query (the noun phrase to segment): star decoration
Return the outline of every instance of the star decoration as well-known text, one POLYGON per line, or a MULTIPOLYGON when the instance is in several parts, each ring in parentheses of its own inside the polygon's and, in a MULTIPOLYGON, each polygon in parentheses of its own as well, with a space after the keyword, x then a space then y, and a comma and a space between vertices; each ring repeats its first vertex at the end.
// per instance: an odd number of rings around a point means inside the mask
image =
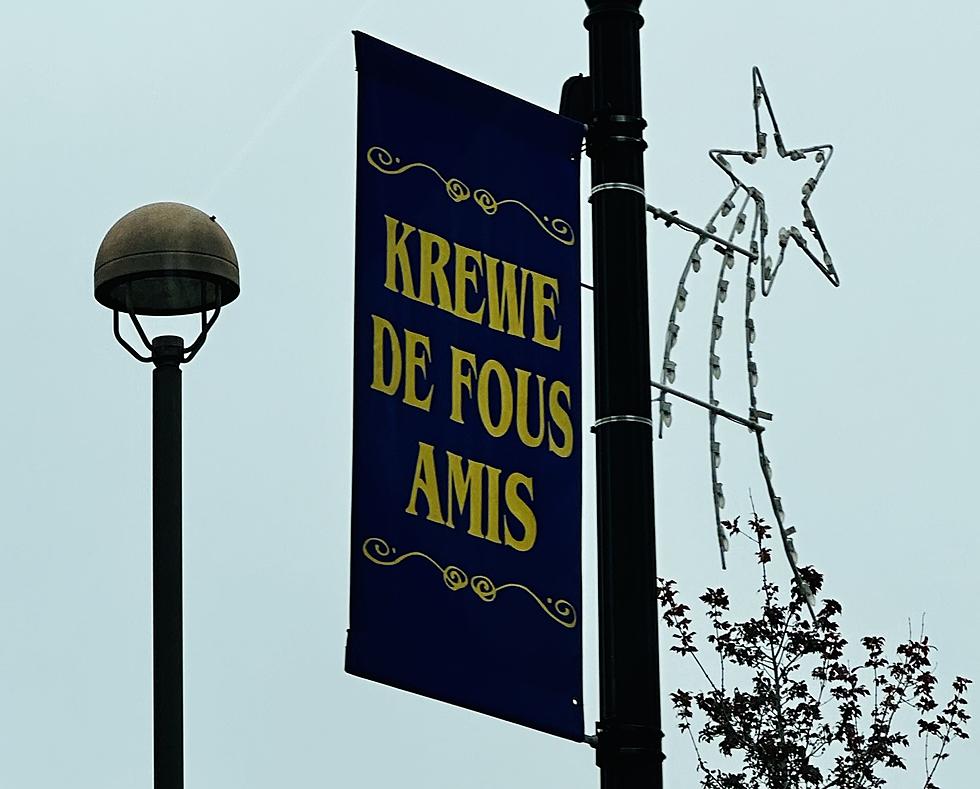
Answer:
POLYGON ((839 286, 839 278, 809 205, 810 199, 833 154, 833 145, 824 145, 793 149, 786 149, 759 68, 753 67, 754 110, 756 137, 755 151, 716 149, 709 151, 709 156, 731 179, 736 188, 743 190, 755 203, 760 242, 758 253, 762 268, 762 293, 767 296, 777 272, 783 261, 787 247, 791 241, 804 252, 834 286, 839 286), (780 228, 778 233, 779 253, 775 265, 766 253, 765 244, 769 229, 764 196, 760 190, 748 184, 736 175, 727 157, 738 158, 751 166, 767 155, 767 135, 761 128, 761 110, 763 103, 771 124, 773 141, 780 157, 795 161, 812 157, 819 165, 816 174, 802 185, 802 224, 810 237, 819 246, 820 256, 814 253, 803 231, 795 226, 780 228))
POLYGON ((660 384, 650 383, 659 390, 660 436, 671 423, 671 404, 666 395, 679 397, 709 410, 710 468, 717 538, 724 570, 730 523, 721 519, 726 504, 720 475, 721 459, 721 437, 715 426, 720 418, 740 424, 755 433, 760 468, 782 546, 798 589, 802 592, 812 618, 816 621, 812 591, 800 570, 794 539, 796 528, 788 525, 781 498, 776 493, 772 464, 766 452, 761 421, 772 421, 773 414, 758 407, 759 368, 752 348, 757 336, 757 323, 751 312, 757 291, 754 266, 761 266, 761 294, 768 295, 791 240, 836 288, 840 280, 808 203, 834 151, 831 145, 786 149, 759 68, 753 68, 753 101, 756 137, 756 150, 714 149, 708 155, 729 177, 733 185, 703 228, 663 209, 648 205, 646 210, 669 227, 675 225, 698 236, 681 274, 667 325, 660 384), (701 248, 710 241, 721 256, 708 341, 708 389, 706 402, 672 388, 678 366, 670 356, 678 341, 680 326, 677 319, 687 303, 689 275, 699 272, 702 265, 701 248), (765 248, 769 225, 765 199, 760 189, 736 175, 731 162, 739 159, 751 167, 767 155, 767 134, 761 125, 766 114, 779 158, 792 160, 813 159, 817 172, 802 185, 802 225, 806 233, 795 226, 778 229, 779 257, 774 265, 765 248), (726 319, 722 309, 729 292, 729 271, 733 268, 736 254, 746 257, 744 313, 745 341, 745 370, 748 380, 749 409, 747 419, 721 408, 714 382, 722 376, 722 355, 718 345, 726 319), (751 201, 755 207, 748 247, 734 243, 737 236, 747 230, 747 208, 751 201), (716 220, 736 212, 727 238, 717 234, 716 220))

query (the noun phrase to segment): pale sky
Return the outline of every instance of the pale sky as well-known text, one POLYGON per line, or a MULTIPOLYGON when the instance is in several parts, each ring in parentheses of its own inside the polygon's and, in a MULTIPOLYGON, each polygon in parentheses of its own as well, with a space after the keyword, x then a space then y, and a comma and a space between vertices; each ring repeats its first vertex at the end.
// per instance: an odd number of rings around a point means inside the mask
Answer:
MULTIPOLYGON (((129 789, 152 785, 150 597, 150 369, 133 361, 112 339, 111 315, 92 298, 93 257, 106 230, 128 210, 159 199, 187 202, 217 216, 238 250, 243 295, 223 312, 205 349, 184 371, 185 748, 187 789, 283 787, 596 787, 592 749, 343 674, 347 617, 356 81, 351 30, 355 28, 553 110, 566 76, 588 71, 584 2, 284 2, 272 4, 205 2, 8 3, 0 12, 0 236, 4 245, 2 332, 6 340, 0 411, 0 786, 15 789, 129 789)), ((834 290, 801 254, 789 255, 770 298, 757 304, 760 407, 776 414, 766 442, 800 557, 827 574, 826 592, 844 603, 844 630, 854 644, 871 632, 898 641, 925 616, 943 691, 956 673, 980 679, 980 640, 975 629, 975 448, 975 298, 980 282, 972 236, 980 174, 980 110, 975 102, 980 8, 967 2, 669 3, 646 0, 643 35, 648 201, 703 223, 726 192, 727 178, 706 158, 709 147, 752 148, 751 66, 760 66, 788 147, 834 143, 835 155, 811 204, 842 279, 834 290)), ((732 551, 729 572, 720 571, 715 543, 704 413, 676 402, 673 426, 655 447, 659 565, 692 601, 710 583, 748 601, 755 582, 749 553, 732 551)), ((649 223, 653 369, 661 355, 664 324, 692 237, 649 223)), ((585 440, 584 529, 585 722, 591 734, 596 717, 593 453, 585 440)), ((703 397, 712 285, 703 280, 683 314, 677 385, 703 397)), ((747 433, 730 426, 723 433, 726 516, 750 513, 749 490, 762 510, 764 488, 747 433)), ((797 222, 799 184, 813 173, 802 163, 758 169, 776 224, 797 222)), ((695 786, 695 763, 665 704, 667 787, 695 786)), ((945 789, 974 786, 980 751, 958 742, 936 780, 945 789)), ((724 407, 746 412, 735 332, 720 390, 724 407)), ((583 299, 584 428, 591 424, 591 305, 583 299)), ((664 692, 695 679, 665 652, 662 668, 664 692)), ((893 787, 921 787, 921 750, 913 736, 909 775, 894 775, 893 787)))

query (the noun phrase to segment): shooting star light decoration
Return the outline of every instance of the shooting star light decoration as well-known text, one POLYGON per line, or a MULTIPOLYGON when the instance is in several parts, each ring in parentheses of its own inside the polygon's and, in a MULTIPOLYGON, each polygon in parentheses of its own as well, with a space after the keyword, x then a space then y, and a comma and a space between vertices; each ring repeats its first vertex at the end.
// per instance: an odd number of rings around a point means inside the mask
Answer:
POLYGON ((751 310, 758 290, 768 297, 791 242, 802 251, 834 287, 840 281, 809 204, 834 150, 830 144, 793 149, 786 148, 758 67, 753 69, 753 99, 756 139, 756 150, 709 150, 709 158, 727 174, 733 185, 703 229, 653 205, 646 208, 655 218, 698 235, 682 272, 667 326, 660 384, 650 382, 658 390, 660 433, 671 424, 672 410, 669 394, 699 405, 709 411, 709 454, 717 536, 723 569, 729 541, 720 516, 726 503, 720 478, 721 446, 715 426, 719 416, 746 427, 756 435, 760 467, 785 553, 796 581, 810 597, 809 590, 799 574, 793 536, 795 528, 787 526, 782 503, 774 488, 772 466, 765 451, 762 421, 770 421, 773 414, 759 409, 757 397, 758 367, 752 351, 758 329, 751 310), (681 330, 677 319, 688 298, 688 278, 701 270, 703 246, 710 243, 721 258, 716 284, 708 353, 708 403, 670 387, 676 378, 676 362, 670 358, 681 330), (763 192, 736 174, 730 160, 740 160, 750 166, 767 156, 767 135, 762 126, 763 104, 770 123, 772 138, 779 156, 794 161, 812 159, 818 165, 815 173, 802 185, 802 225, 805 232, 795 226, 778 230, 778 255, 775 265, 766 251, 769 223, 763 192), (721 408, 715 396, 715 381, 721 377, 721 360, 716 348, 725 322, 721 306, 727 299, 729 287, 728 271, 734 269, 736 256, 746 259, 744 307, 745 369, 748 380, 749 406, 747 419, 721 408), (720 220, 738 209, 726 238, 718 234, 717 224, 720 220), (735 243, 749 226, 748 245, 735 243), (747 216, 750 203, 752 208, 751 224, 747 216), (819 248, 819 254, 812 248, 811 241, 819 248))

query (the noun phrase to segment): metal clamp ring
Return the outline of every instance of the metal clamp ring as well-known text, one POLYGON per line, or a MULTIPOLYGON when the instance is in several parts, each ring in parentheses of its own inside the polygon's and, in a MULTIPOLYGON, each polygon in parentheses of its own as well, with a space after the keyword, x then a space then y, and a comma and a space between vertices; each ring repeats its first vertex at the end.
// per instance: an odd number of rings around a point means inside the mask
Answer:
POLYGON ((595 185, 590 192, 589 200, 590 204, 594 195, 602 191, 612 189, 629 191, 637 193, 645 198, 645 192, 643 188, 634 184, 622 182, 609 182, 595 185))
POLYGON ((607 424, 622 422, 632 422, 646 425, 653 428, 653 420, 649 418, 635 415, 617 415, 600 418, 596 421, 590 429, 591 432, 595 433, 597 428, 607 424))

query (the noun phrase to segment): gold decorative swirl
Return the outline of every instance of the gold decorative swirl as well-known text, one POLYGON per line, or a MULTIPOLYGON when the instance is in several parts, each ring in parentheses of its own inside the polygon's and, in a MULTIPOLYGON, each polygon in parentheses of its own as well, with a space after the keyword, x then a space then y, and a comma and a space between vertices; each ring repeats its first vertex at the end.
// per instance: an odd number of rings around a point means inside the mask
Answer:
POLYGON ((402 165, 400 159, 394 156, 384 148, 377 146, 372 146, 367 153, 367 159, 370 164, 382 173, 389 175, 398 175, 414 168, 423 168, 435 174, 443 183, 449 196, 455 202, 462 202, 468 199, 471 193, 469 188, 461 181, 455 178, 446 179, 440 172, 430 165, 419 162, 415 162, 402 165))
POLYGON ((470 587, 477 596, 485 602, 491 602, 496 598, 499 591, 510 588, 523 590, 535 600, 542 610, 558 623, 568 628, 574 628, 577 623, 577 616, 574 606, 566 600, 562 599, 554 600, 550 597, 543 600, 529 588, 521 584, 515 583, 507 583, 497 586, 487 576, 474 576, 470 581, 470 587))
POLYGON ((566 628, 575 628, 577 624, 577 614, 573 605, 564 599, 553 600, 549 597, 543 600, 528 587, 517 583, 505 583, 498 586, 488 577, 480 575, 469 578, 461 568, 451 565, 444 567, 426 554, 414 551, 398 555, 396 550, 383 539, 376 537, 370 537, 365 540, 362 546, 362 553, 373 563, 384 566, 394 566, 411 557, 418 557, 426 560, 441 572, 445 584, 451 591, 458 591, 468 586, 478 598, 484 602, 491 602, 496 599, 498 592, 510 588, 523 590, 533 599, 548 616, 566 628))
POLYGON ((446 187, 447 192, 454 202, 464 202, 470 195, 470 189, 462 182, 454 177, 444 182, 446 187))
POLYGON ((466 574, 458 567, 450 565, 443 570, 443 579, 447 587, 453 591, 457 591, 466 587, 468 579, 466 574))
POLYGON ((481 209, 488 215, 495 215, 500 205, 513 204, 519 206, 532 216, 543 230, 561 243, 571 246, 575 243, 574 233, 570 225, 564 220, 560 218, 539 217, 535 212, 522 202, 514 199, 506 199, 498 201, 485 189, 478 189, 473 193, 474 200, 481 209))
POLYGON ((367 150, 367 160, 374 168, 387 175, 398 175, 415 168, 422 168, 435 174, 444 185, 448 195, 456 203, 464 202, 472 196, 477 205, 489 216, 496 214, 499 206, 513 204, 522 207, 547 234, 566 246, 573 246, 575 242, 575 234, 568 222, 560 218, 539 217, 533 210, 521 201, 509 198, 498 201, 485 189, 478 189, 472 194, 468 186, 455 177, 447 179, 435 168, 423 162, 414 162, 402 164, 400 158, 394 156, 387 150, 379 146, 373 146, 367 150))
POLYGON ((443 581, 450 590, 457 591, 466 587, 469 580, 465 572, 453 565, 443 567, 430 557, 420 552, 409 552, 395 557, 396 551, 384 540, 377 537, 372 537, 365 540, 362 546, 362 552, 370 561, 383 566, 393 566, 399 564, 409 558, 417 556, 428 561, 442 573, 443 581))
POLYGON ((471 580, 471 588, 478 597, 485 602, 493 601, 496 598, 497 588, 489 578, 485 576, 474 576, 471 580))
POLYGON ((545 220, 550 222, 550 225, 556 237, 566 245, 574 245, 575 241, 574 232, 568 222, 560 218, 556 217, 549 220, 545 216, 545 220), (569 240, 561 240, 566 238, 569 240))
POLYGON ((478 189, 474 194, 474 200, 481 209, 488 215, 492 215, 496 213, 499 204, 487 190, 483 189, 478 189))

